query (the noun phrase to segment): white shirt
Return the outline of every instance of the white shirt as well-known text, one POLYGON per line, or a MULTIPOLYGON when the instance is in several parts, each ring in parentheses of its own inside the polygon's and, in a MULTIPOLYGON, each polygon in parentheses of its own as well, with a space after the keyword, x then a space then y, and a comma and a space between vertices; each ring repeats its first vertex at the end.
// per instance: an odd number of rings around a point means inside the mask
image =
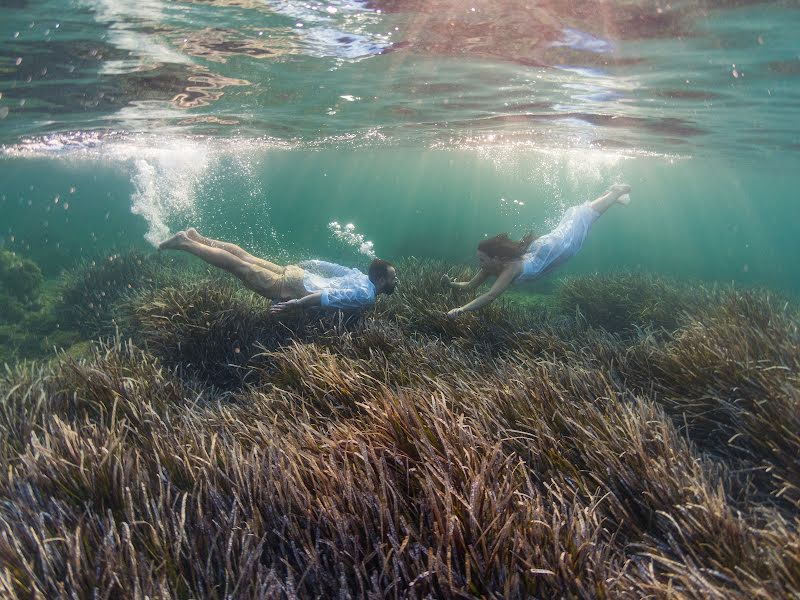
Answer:
POLYGON ((308 293, 322 292, 321 302, 322 306, 336 308, 351 309, 360 308, 375 302, 376 292, 375 287, 366 274, 357 269, 349 268, 334 263, 318 260, 301 261, 298 266, 304 269, 303 285, 308 293))

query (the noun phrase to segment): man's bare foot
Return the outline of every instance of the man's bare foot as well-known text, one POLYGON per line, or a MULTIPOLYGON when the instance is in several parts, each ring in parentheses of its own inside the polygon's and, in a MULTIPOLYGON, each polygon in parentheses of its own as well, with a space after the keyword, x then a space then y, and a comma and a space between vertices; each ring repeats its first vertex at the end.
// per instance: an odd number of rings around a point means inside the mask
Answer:
POLYGON ((631 185, 619 183, 611 185, 608 191, 616 195, 616 202, 617 202, 623 205, 628 205, 630 202, 630 198, 629 194, 631 189, 631 185))
POLYGON ((191 227, 186 230, 187 237, 192 240, 199 243, 212 247, 218 247, 218 245, 215 241, 208 238, 199 233, 196 228, 191 227))
POLYGON ((164 241, 159 244, 159 250, 172 249, 181 249, 189 240, 187 233, 183 231, 178 231, 175 235, 164 241))

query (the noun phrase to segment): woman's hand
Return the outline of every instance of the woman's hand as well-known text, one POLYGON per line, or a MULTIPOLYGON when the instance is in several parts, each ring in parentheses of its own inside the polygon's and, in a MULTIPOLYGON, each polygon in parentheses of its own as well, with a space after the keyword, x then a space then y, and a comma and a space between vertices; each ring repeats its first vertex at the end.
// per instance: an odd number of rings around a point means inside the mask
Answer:
POLYGON ((447 318, 452 320, 456 318, 464 312, 462 308, 458 307, 460 308, 455 308, 446 313, 447 318))
POLYGON ((452 281, 450 277, 446 274, 443 274, 441 278, 441 284, 447 287, 452 287, 452 281))
POLYGON ((271 305, 270 312, 272 314, 278 314, 284 312, 288 310, 296 307, 299 303, 298 299, 293 299, 288 301, 275 304, 271 305))

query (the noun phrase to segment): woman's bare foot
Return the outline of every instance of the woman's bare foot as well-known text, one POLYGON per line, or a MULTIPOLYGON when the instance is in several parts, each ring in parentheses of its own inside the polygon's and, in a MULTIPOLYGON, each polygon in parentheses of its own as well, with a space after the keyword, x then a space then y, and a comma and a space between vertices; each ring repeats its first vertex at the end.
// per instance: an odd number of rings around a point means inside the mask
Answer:
POLYGON ((190 240, 185 231, 178 231, 175 235, 164 241, 159 244, 159 250, 170 249, 180 249, 186 245, 190 240))

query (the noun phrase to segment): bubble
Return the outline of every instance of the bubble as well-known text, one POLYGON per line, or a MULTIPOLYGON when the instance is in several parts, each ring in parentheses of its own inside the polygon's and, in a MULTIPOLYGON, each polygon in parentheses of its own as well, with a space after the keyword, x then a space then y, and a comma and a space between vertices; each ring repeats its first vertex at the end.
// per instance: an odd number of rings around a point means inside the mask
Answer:
POLYGON ((372 241, 366 240, 364 235, 356 232, 354 223, 349 223, 342 227, 337 221, 333 221, 328 224, 328 228, 335 239, 357 250, 358 252, 371 258, 375 258, 374 245, 372 241))
MULTIPOLYGON (((185 142, 176 142, 161 148, 138 148, 138 153, 133 161, 133 176, 134 192, 131 197, 132 202, 131 211, 145 218, 148 225, 146 240, 155 246, 169 236, 168 221, 179 217, 185 219, 194 214, 197 189, 212 159, 205 147, 185 142)), ((127 149, 121 158, 127 158, 127 152, 134 149, 127 149)))

